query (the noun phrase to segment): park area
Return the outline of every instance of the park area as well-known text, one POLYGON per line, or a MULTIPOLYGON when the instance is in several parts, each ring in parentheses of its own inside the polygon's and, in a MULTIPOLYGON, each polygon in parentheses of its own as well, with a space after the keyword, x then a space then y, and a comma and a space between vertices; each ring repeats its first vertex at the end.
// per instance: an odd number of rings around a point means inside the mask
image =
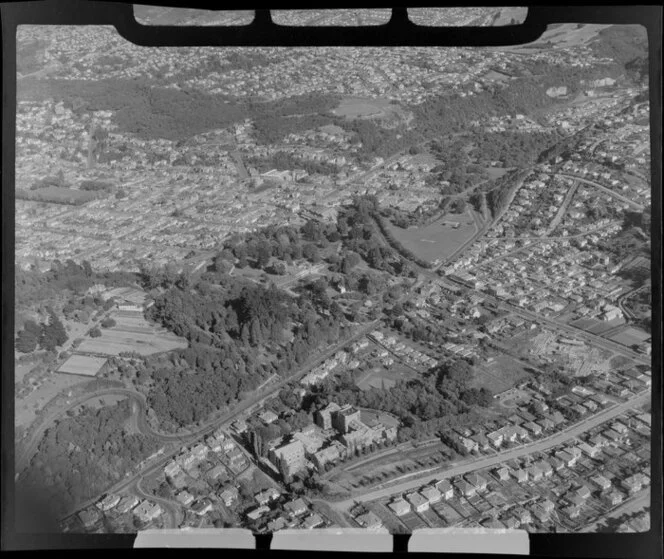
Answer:
POLYGON ((186 348, 188 344, 186 340, 177 336, 163 328, 148 322, 144 317, 142 312, 134 311, 116 311, 110 315, 116 322, 115 326, 101 329, 101 336, 96 338, 85 338, 76 350, 80 353, 86 353, 116 356, 123 352, 134 352, 144 355, 149 355, 181 348, 186 348))
POLYGON ((356 386, 362 390, 368 390, 373 387, 379 389, 384 388, 388 389, 393 387, 398 380, 407 380, 416 376, 412 370, 396 362, 394 365, 389 367, 377 366, 367 371, 358 372, 355 381, 356 386))
POLYGON ((628 347, 634 345, 640 344, 645 342, 651 338, 651 334, 643 330, 630 326, 608 337, 610 339, 628 347))
POLYGON ((367 119, 378 118, 384 121, 396 122, 401 121, 407 121, 412 118, 412 114, 406 114, 403 109, 399 105, 393 104, 387 99, 372 98, 352 97, 344 97, 340 102, 339 106, 331 111, 334 115, 344 117, 349 120, 358 119, 367 119))
POLYGON ((54 203, 77 205, 81 205, 98 198, 102 196, 99 192, 84 191, 61 187, 50 186, 36 190, 17 190, 16 197, 19 199, 31 200, 54 203))
POLYGON ((343 116, 349 119, 360 118, 369 118, 382 116, 393 107, 388 100, 376 99, 368 99, 357 97, 347 97, 342 100, 337 108, 332 111, 336 116, 343 116))
POLYGON ((593 318, 583 318, 570 322, 570 325, 580 328, 590 333, 597 335, 601 335, 618 326, 625 324, 625 319, 619 318, 609 321, 604 321, 593 318))
POLYGON ((497 355, 492 362, 481 365, 474 368, 474 378, 471 384, 477 388, 486 388, 494 395, 503 392, 512 388, 530 376, 525 365, 517 361, 506 355, 497 355))
POLYGON ((50 374, 41 382, 39 386, 24 397, 16 400, 14 407, 15 426, 27 426, 34 420, 37 414, 48 402, 62 391, 73 386, 89 380, 82 376, 74 375, 50 374))
POLYGON ((388 224, 388 227, 396 239, 406 248, 422 259, 431 262, 440 259, 448 258, 477 232, 477 227, 471 215, 467 212, 457 215, 448 215, 424 227, 415 227, 404 229, 388 224))

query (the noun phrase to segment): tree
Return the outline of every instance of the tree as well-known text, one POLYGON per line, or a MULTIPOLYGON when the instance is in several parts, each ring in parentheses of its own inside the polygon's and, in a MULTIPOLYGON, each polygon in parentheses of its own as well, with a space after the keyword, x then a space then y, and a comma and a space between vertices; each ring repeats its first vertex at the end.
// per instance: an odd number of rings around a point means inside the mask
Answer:
POLYGON ((101 326, 104 328, 108 328, 112 327, 116 325, 116 321, 112 318, 108 317, 101 321, 101 326))
POLYGON ((40 340, 40 347, 47 350, 53 350, 55 347, 60 346, 66 342, 68 338, 66 331, 63 325, 55 315, 51 312, 49 315, 49 320, 48 324, 42 326, 40 340))
POLYGON ((97 327, 96 327, 89 331, 89 336, 94 338, 95 337, 99 337, 102 335, 101 330, 97 327))
POLYGON ((257 247, 257 251, 256 262, 258 268, 264 268, 268 263, 272 254, 272 247, 268 241, 264 240, 259 243, 257 247))
POLYGON ((320 257, 318 249, 313 243, 308 243, 304 245, 302 252, 303 256, 310 262, 314 265, 320 261, 320 257))
POLYGON ((33 320, 26 321, 22 330, 18 334, 16 342, 16 349, 23 353, 29 353, 35 350, 39 341, 41 330, 40 326, 33 320))
POLYGON ((309 220, 302 227, 301 231, 303 238, 307 241, 315 243, 319 242, 323 235, 319 221, 309 220))

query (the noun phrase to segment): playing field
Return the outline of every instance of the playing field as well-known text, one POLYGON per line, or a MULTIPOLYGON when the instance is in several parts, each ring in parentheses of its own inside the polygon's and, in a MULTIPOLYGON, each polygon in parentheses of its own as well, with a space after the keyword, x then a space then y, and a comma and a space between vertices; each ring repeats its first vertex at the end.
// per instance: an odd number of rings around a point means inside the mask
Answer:
POLYGON ((399 105, 391 104, 388 99, 380 99, 356 97, 345 97, 341 101, 338 107, 331 112, 338 116, 342 116, 349 120, 358 119, 363 119, 378 118, 391 120, 395 119, 399 119, 403 121, 408 121, 410 117, 399 105))
POLYGON ((112 316, 117 325, 107 329, 101 328, 102 336, 95 338, 86 338, 77 349, 78 352, 108 355, 118 355, 122 352, 136 352, 142 355, 147 355, 187 347, 187 341, 156 325, 148 323, 141 312, 127 311, 116 311, 112 316))
POLYGON ((494 394, 498 394, 513 387, 526 378, 530 376, 523 364, 513 359, 506 355, 497 355, 492 363, 476 367, 472 385, 477 388, 483 387, 489 390, 494 394))
POLYGON ((390 107, 389 101, 380 99, 368 99, 356 97, 346 97, 341 101, 339 106, 331 112, 338 116, 343 116, 349 119, 360 118, 365 118, 383 116, 390 107))
POLYGON ((106 359, 81 355, 72 355, 58 370, 59 373, 64 373, 88 376, 95 376, 106 363, 106 359))
POLYGON ((396 364, 388 370, 381 368, 377 370, 368 371, 356 381, 356 385, 362 390, 368 390, 373 387, 381 389, 383 386, 387 389, 393 387, 398 380, 406 380, 415 376, 415 372, 402 366, 396 366, 396 364))
POLYGON ((483 169, 487 172, 488 176, 489 174, 490 179, 494 179, 499 178, 506 174, 509 170, 510 169, 499 167, 487 167, 483 169))
POLYGON ((645 331, 633 327, 629 327, 608 338, 626 346, 643 343, 652 336, 645 331))
POLYGON ((625 319, 616 319, 609 321, 604 321, 592 318, 585 318, 570 322, 570 325, 580 328, 596 335, 601 335, 615 327, 625 323, 625 319))
POLYGON ((439 259, 448 257, 476 233, 477 229, 474 221, 468 213, 456 215, 448 215, 424 227, 403 229, 387 224, 397 240, 406 248, 422 259, 432 262, 439 259), (460 224, 456 229, 452 224, 456 222, 460 224))
POLYGON ((360 409, 360 418, 363 423, 368 424, 374 421, 379 422, 387 426, 398 426, 399 422, 398 418, 386 413, 376 410, 360 409))
POLYGON ((80 205, 100 197, 100 193, 96 192, 76 190, 72 189, 53 186, 49 186, 38 190, 23 192, 17 192, 17 198, 48 202, 67 204, 80 205))

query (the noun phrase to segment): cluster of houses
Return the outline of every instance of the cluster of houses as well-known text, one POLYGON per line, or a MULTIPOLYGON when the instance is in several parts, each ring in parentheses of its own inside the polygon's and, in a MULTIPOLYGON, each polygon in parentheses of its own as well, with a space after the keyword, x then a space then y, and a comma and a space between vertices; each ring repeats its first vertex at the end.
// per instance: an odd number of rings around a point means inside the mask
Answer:
POLYGON ((310 386, 318 383, 327 377, 331 372, 339 367, 347 364, 349 355, 343 351, 339 351, 332 357, 312 370, 300 380, 300 383, 305 386, 310 386))
MULTIPOLYGON (((127 495, 123 496, 115 494, 110 494, 103 497, 95 506, 87 508, 81 511, 76 515, 85 529, 89 530, 96 526, 107 513, 117 516, 124 515, 130 513, 143 523, 150 523, 161 517, 163 510, 159 504, 146 500, 142 500, 134 495, 127 495)), ((67 531, 71 529, 71 521, 65 521, 63 528, 67 531)))
MULTIPOLYGON (((615 274, 616 265, 598 248, 592 248, 586 242, 582 247, 562 240, 559 249, 555 250, 547 243, 536 243, 520 250, 518 254, 505 257, 477 267, 472 274, 469 270, 453 272, 449 275, 450 279, 508 301, 523 308, 552 317, 573 305, 574 311, 580 316, 608 321, 623 317, 622 313, 616 305, 617 300, 628 287, 622 279, 615 274)), ((612 229, 604 229, 598 232, 595 242, 611 233, 612 229)))
POLYGON ((329 521, 320 514, 313 511, 304 499, 300 497, 281 503, 279 491, 273 487, 256 494, 255 498, 258 505, 246 514, 248 519, 257 522, 271 511, 276 510, 278 501, 280 514, 266 522, 259 524, 259 531, 273 532, 284 529, 312 529, 328 525, 329 521))
POLYGON ((387 367, 392 365, 394 361, 390 354, 397 356, 403 362, 412 367, 423 367, 427 369, 436 365, 437 360, 411 346, 399 341, 395 336, 388 336, 378 330, 374 330, 367 337, 385 348, 377 354, 381 359, 383 365, 387 367))
MULTIPOLYGON (((202 476, 210 482, 221 482, 232 479, 246 470, 250 464, 248 457, 234 441, 220 429, 213 434, 205 438, 205 443, 199 443, 190 448, 185 450, 165 465, 163 471, 166 478, 178 492, 177 499, 188 504, 193 500, 186 490, 189 486, 202 476)), ((237 491, 232 488, 225 490, 219 497, 229 506, 237 500, 237 491)), ((209 503, 203 502, 201 509, 208 507, 209 503)), ((197 514, 205 514, 200 509, 197 514)))
POLYGON ((534 523, 541 525, 553 520, 560 521, 558 513, 568 520, 574 520, 582 514, 597 514, 595 509, 598 505, 607 511, 621 504, 624 500, 649 486, 651 478, 642 471, 621 476, 620 469, 629 466, 608 466, 614 456, 621 456, 622 448, 629 448, 630 433, 650 437, 650 413, 631 413, 603 425, 579 439, 553 448, 547 453, 499 464, 489 469, 480 470, 438 481, 434 480, 416 490, 394 497, 386 506, 409 526, 414 514, 422 515, 431 523, 441 522, 438 516, 445 517, 445 503, 453 504, 455 509, 470 511, 463 503, 471 503, 479 512, 493 509, 493 514, 478 523, 482 526, 492 528, 516 528, 534 523), (518 505, 498 496, 515 492, 509 488, 515 485, 532 495, 523 497, 518 505), (438 515, 426 514, 433 507, 438 515), (491 505, 480 506, 483 501, 489 501, 491 505))

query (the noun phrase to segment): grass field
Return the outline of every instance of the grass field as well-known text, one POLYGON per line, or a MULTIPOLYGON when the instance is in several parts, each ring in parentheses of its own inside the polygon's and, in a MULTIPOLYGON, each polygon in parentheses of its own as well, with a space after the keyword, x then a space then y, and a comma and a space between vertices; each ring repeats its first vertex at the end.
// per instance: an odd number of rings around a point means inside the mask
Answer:
POLYGON ((498 178, 499 178, 506 174, 509 170, 508 168, 496 167, 487 167, 484 169, 492 180, 498 178))
POLYGON ((604 321, 591 318, 586 319, 580 319, 569 323, 572 325, 580 328, 596 335, 600 335, 615 327, 625 323, 625 319, 615 319, 611 321, 604 321))
POLYGON ((403 229, 387 224, 398 241, 406 248, 410 250, 419 257, 430 262, 449 256, 475 234, 477 230, 473 218, 467 213, 456 215, 448 215, 424 227, 403 229), (461 224, 457 229, 445 224, 451 222, 458 222, 461 224))
POLYGON ((475 368, 475 376, 472 384, 478 388, 483 387, 489 389, 493 394, 497 394, 515 386, 524 379, 530 376, 523 364, 506 355, 498 355, 491 364, 486 364, 475 368))
POLYGON ((39 410, 62 390, 84 382, 89 382, 88 378, 82 376, 59 374, 49 375, 40 386, 28 394, 23 398, 15 401, 15 426, 24 426, 28 425, 35 419, 36 413, 39 410))
POLYGON ((117 311, 111 315, 117 324, 111 328, 101 329, 102 335, 97 338, 85 338, 76 351, 83 353, 91 353, 109 355, 118 355, 122 352, 136 352, 142 355, 147 355, 187 347, 187 342, 162 328, 147 322, 141 312, 125 311, 117 311))
POLYGON ((127 399, 127 396, 119 395, 105 395, 98 398, 91 399, 80 405, 75 407, 72 411, 76 414, 83 410, 83 406, 84 407, 95 409, 99 409, 103 407, 113 406, 123 400, 127 399))
POLYGON ((66 204, 80 205, 100 197, 99 192, 83 191, 60 187, 50 186, 49 187, 23 192, 17 192, 17 198, 21 198, 25 199, 66 204))
POLYGON ((90 376, 95 376, 104 365, 106 363, 106 359, 81 355, 72 355, 65 363, 61 365, 57 372, 62 373, 90 376))
POLYGON ((15 383, 20 383, 25 375, 30 372, 30 370, 37 365, 33 363, 34 364, 29 364, 15 365, 15 383))
POLYGON ((386 389, 394 386, 398 380, 405 380, 416 377, 414 371, 400 364, 396 363, 388 369, 382 367, 377 370, 373 370, 367 371, 356 381, 356 385, 362 390, 367 390, 373 387, 378 388, 382 388, 383 384, 386 389))
POLYGON ((629 327, 612 336, 608 337, 617 342, 626 346, 630 346, 635 344, 639 344, 644 342, 652 336, 645 331, 633 327, 629 327))
POLYGON ((378 118, 383 120, 383 122, 409 122, 413 114, 406 111, 398 105, 392 104, 386 99, 382 99, 355 97, 344 97, 338 107, 331 112, 338 116, 342 116, 349 120, 358 119, 369 119, 378 118))
POLYGON ((337 108, 332 111, 336 116, 343 116, 349 119, 360 118, 365 118, 382 116, 388 112, 394 112, 394 106, 390 105, 389 101, 384 99, 372 99, 356 97, 347 97, 342 100, 337 108))
POLYGON ((360 417, 361 421, 367 424, 373 421, 377 421, 387 426, 398 426, 399 420, 395 417, 389 414, 378 411, 362 409, 360 412, 360 417))

